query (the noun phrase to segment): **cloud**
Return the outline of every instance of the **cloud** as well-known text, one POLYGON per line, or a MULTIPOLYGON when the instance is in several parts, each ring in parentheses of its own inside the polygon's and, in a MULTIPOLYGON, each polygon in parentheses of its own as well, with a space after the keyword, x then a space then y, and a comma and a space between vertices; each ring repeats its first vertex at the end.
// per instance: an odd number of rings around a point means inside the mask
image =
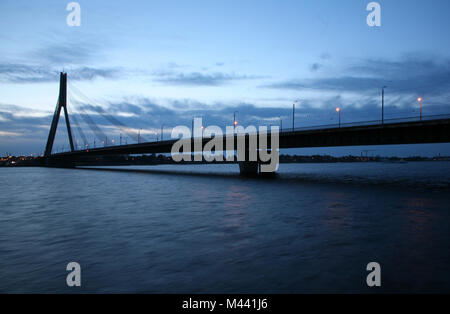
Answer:
POLYGON ((310 70, 313 72, 314 72, 318 71, 321 67, 322 69, 323 65, 319 63, 314 63, 310 66, 310 70))
MULTIPOLYGON (((59 80, 59 69, 37 65, 13 63, 0 63, 0 81, 6 83, 32 83, 53 82, 59 80)), ((70 67, 65 69, 65 71, 70 73, 71 80, 80 81, 93 80, 97 78, 102 78, 113 79, 118 77, 124 72, 119 68, 105 68, 83 67, 70 67)))
POLYGON ((20 136, 21 134, 15 132, 1 131, 0 132, 0 137, 5 137, 5 136, 9 137, 13 136, 14 137, 20 136))
POLYGON ((429 56, 408 55, 403 57, 398 60, 374 59, 365 59, 346 66, 342 70, 343 75, 335 75, 326 77, 310 79, 302 78, 287 80, 266 85, 264 87, 278 89, 301 90, 314 90, 346 92, 379 93, 382 86, 387 85, 393 93, 402 94, 418 93, 422 95, 435 95, 438 93, 448 93, 450 85, 450 60, 437 58, 429 56))
POLYGON ((125 73, 122 69, 117 67, 115 68, 102 68, 80 67, 75 68, 67 70, 70 74, 71 79, 76 81, 87 80, 93 80, 97 78, 114 79, 120 77, 125 73))
POLYGON ((218 72, 210 73, 193 72, 187 73, 168 71, 162 71, 160 72, 155 72, 156 80, 163 83, 173 85, 198 86, 219 86, 224 85, 233 81, 257 79, 259 77, 243 75, 239 75, 234 73, 230 74, 218 72))
POLYGON ((55 42, 47 43, 42 47, 26 53, 27 57, 31 58, 42 63, 45 63, 53 65, 79 65, 103 57, 102 48, 97 44, 90 42, 82 42, 78 41, 74 42, 62 42, 64 43, 55 42))
POLYGON ((52 37, 48 37, 43 40, 40 47, 25 52, 12 58, 6 56, 0 63, 0 82, 9 83, 32 83, 53 82, 59 80, 59 72, 64 71, 68 72, 72 80, 81 81, 89 81, 97 78, 114 79, 126 74, 121 67, 108 67, 93 65, 105 60, 104 50, 105 44, 104 39, 90 38, 79 39, 78 37, 70 38, 63 37, 61 34, 57 34, 52 37))

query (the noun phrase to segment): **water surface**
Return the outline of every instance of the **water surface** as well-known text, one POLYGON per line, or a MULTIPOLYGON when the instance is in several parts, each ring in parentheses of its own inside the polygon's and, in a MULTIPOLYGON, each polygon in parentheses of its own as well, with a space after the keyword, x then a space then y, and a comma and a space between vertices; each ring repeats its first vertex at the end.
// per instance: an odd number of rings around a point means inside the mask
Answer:
POLYGON ((241 293, 364 292, 450 292, 449 203, 450 162, 417 162, 403 164, 373 163, 281 164, 278 177, 271 179, 239 178, 237 165, 118 167, 113 170, 30 168, 0 168, 2 187, 0 194, 0 292, 179 292, 183 293, 228 292, 241 293), (380 263, 382 270, 382 288, 369 289, 366 284, 366 264, 373 261, 380 263), (82 270, 82 288, 66 287, 66 264, 73 261, 80 263, 82 270))

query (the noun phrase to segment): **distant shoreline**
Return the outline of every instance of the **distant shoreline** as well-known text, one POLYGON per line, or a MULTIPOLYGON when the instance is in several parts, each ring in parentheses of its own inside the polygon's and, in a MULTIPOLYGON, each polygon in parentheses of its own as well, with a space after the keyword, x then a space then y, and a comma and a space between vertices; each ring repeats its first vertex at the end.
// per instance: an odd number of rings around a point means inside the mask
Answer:
MULTIPOLYGON (((450 156, 425 157, 415 156, 400 158, 402 157, 360 156, 352 156, 352 155, 337 157, 326 155, 313 155, 309 156, 293 155, 280 155, 280 164, 286 164, 325 163, 349 163, 372 162, 397 163, 418 162, 446 161, 450 161, 450 156)), ((162 155, 144 155, 142 156, 110 156, 98 159, 80 162, 78 166, 143 166, 177 164, 188 164, 192 165, 199 164, 232 164, 237 162, 218 161, 210 162, 203 161, 181 162, 175 162, 169 157, 162 155)), ((0 158, 0 167, 38 167, 44 165, 44 157, 9 156, 0 158)))

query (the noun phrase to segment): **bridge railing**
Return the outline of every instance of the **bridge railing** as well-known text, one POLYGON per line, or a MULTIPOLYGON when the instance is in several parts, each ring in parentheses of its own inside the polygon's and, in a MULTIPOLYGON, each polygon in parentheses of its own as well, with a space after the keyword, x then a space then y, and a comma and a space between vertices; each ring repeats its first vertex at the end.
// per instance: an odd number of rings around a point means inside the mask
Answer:
POLYGON ((332 129, 349 127, 368 126, 373 126, 394 124, 398 123, 407 122, 414 122, 435 120, 446 119, 450 119, 450 114, 442 114, 440 115, 432 115, 422 116, 421 118, 417 116, 411 117, 398 118, 384 119, 384 123, 381 119, 379 120, 361 121, 346 123, 338 123, 322 125, 308 126, 304 127, 288 128, 283 128, 282 133, 288 132, 308 130, 327 129, 332 129))

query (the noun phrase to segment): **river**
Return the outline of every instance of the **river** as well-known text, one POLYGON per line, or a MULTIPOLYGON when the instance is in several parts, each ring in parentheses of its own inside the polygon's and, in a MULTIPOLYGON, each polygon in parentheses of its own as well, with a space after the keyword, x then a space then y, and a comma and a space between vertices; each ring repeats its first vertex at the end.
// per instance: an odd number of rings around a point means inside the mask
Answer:
POLYGON ((177 165, 88 169, 21 168, 0 168, 0 292, 17 293, 25 292, 54 293, 89 292, 102 293, 118 292, 173 293, 250 293, 450 292, 450 162, 370 163, 281 164, 278 176, 271 178, 243 178, 238 176, 238 165, 177 165), (81 267, 81 287, 68 287, 66 283, 66 264, 77 261, 81 267), (382 287, 369 288, 366 283, 368 262, 377 262, 381 267, 382 287))

